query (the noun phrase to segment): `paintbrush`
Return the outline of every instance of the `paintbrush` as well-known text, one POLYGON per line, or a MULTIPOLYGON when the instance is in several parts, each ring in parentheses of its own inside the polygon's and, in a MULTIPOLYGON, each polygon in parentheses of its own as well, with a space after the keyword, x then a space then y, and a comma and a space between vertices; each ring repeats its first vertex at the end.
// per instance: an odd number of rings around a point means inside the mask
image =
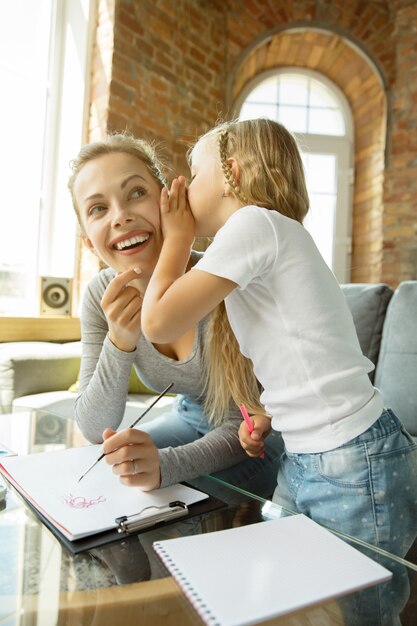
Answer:
MULTIPOLYGON (((159 395, 142 413, 128 428, 133 428, 150 410, 173 386, 174 383, 170 383, 159 395)), ((78 480, 79 482, 89 473, 98 462, 106 456, 106 453, 102 453, 87 469, 81 476, 78 480)))

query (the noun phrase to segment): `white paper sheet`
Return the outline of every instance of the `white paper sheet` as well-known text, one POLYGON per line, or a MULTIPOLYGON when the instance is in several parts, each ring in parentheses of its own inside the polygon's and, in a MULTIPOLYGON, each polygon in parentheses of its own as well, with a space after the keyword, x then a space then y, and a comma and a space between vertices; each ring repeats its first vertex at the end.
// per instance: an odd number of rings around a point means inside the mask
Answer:
POLYGON ((304 515, 295 515, 288 517, 200 535, 182 537, 155 542, 153 547, 205 623, 223 626, 246 626, 279 616, 389 579, 392 575, 389 571, 304 515))
POLYGON ((78 479, 87 468, 102 452, 101 446, 88 446, 84 447, 0 459, 0 471, 22 494, 70 540, 74 540, 116 527, 115 518, 136 514, 150 506, 162 506, 177 500, 189 505, 207 498, 207 494, 180 484, 150 492, 143 492, 138 489, 122 485, 103 458, 78 484, 78 479))

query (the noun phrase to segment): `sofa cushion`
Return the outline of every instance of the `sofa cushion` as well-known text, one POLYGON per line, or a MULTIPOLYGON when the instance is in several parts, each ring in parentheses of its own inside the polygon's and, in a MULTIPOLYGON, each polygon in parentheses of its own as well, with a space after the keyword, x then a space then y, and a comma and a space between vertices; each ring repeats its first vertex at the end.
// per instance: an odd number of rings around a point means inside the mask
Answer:
POLYGON ((417 437, 417 281, 403 281, 396 290, 389 306, 382 335, 381 349, 376 372, 375 384, 380 390, 383 396, 385 405, 391 407, 413 437, 417 437))
POLYGON ((19 397, 13 400, 12 407, 13 412, 33 410, 42 410, 49 411, 61 417, 73 420, 76 395, 68 391, 50 391, 52 392, 37 393, 19 397))
MULTIPOLYGON (((138 376, 134 367, 132 366, 129 379, 128 388, 128 394, 156 395, 159 393, 145 386, 138 376)), ((79 389, 79 378, 80 372, 78 372, 77 380, 69 386, 69 391, 74 393, 78 393, 79 389)))
MULTIPOLYGON (((353 318, 360 345, 363 353, 366 356, 376 365, 378 360, 380 349, 383 325, 388 305, 394 291, 387 284, 375 284, 353 283, 341 285, 342 290, 345 296, 353 318)), ((374 380, 375 372, 370 372, 370 380, 374 380)))
POLYGON ((10 412, 13 399, 17 397, 29 394, 67 389, 76 377, 80 366, 81 342, 58 343, 44 342, 12 342, 0 344, 0 413, 10 412))
MULTIPOLYGON (((13 412, 17 412, 33 410, 51 413, 60 417, 68 419, 74 419, 74 410, 76 395, 69 391, 55 391, 24 396, 14 399, 12 408, 13 412)), ((155 396, 140 394, 128 394, 123 420, 118 429, 128 427, 139 416, 141 412, 155 400, 155 396)), ((172 396, 164 396, 158 403, 144 418, 142 423, 153 419, 171 409, 174 400, 172 396)))

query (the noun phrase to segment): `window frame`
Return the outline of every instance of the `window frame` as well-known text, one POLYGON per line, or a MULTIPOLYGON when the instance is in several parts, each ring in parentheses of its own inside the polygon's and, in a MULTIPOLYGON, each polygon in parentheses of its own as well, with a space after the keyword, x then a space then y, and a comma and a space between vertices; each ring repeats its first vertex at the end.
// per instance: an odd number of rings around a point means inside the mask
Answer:
MULTIPOLYGON (((262 82, 273 77, 285 74, 294 74, 315 80, 321 83, 331 91, 341 109, 346 126, 346 130, 345 137, 353 138, 354 123, 352 112, 348 101, 345 95, 341 89, 324 75, 319 72, 306 68, 302 68, 294 66, 283 66, 275 68, 271 68, 258 74, 246 83, 244 87, 236 99, 235 108, 236 113, 240 110, 250 94, 262 82)), ((325 136, 335 137, 334 135, 318 135, 325 136)))
MULTIPOLYGON (((316 154, 330 154, 336 156, 337 164, 337 200, 335 210, 335 217, 333 239, 333 251, 332 270, 341 284, 350 282, 350 275, 352 248, 352 216, 354 171, 352 166, 353 154, 353 144, 344 137, 331 136, 327 142, 325 135, 313 135, 308 135, 309 152, 316 154)), ((305 145, 307 140, 305 135, 295 134, 301 145, 305 145)))
MULTIPOLYGON (((36 261, 35 282, 39 284, 38 275, 54 275, 49 265, 53 247, 54 233, 57 211, 72 211, 71 204, 65 181, 69 172, 67 155, 62 154, 61 146, 68 117, 62 117, 63 104, 72 79, 63 71, 73 60, 69 60, 68 51, 76 52, 78 64, 76 68, 76 78, 80 87, 77 94, 82 94, 82 102, 78 102, 82 118, 78 118, 77 147, 71 151, 71 159, 88 137, 88 125, 90 110, 90 88, 93 51, 98 0, 61 0, 52 4, 50 18, 50 29, 48 73, 46 88, 45 116, 38 122, 44 126, 43 154, 40 181, 38 248, 36 261), (68 196, 68 204, 63 208, 59 195, 64 193, 68 196), (61 173, 60 179, 58 173, 60 169, 61 173), (68 47, 68 40, 72 48, 68 47), (70 33, 72 39, 68 39, 70 33)), ((54 341, 80 339, 79 320, 77 316, 79 280, 72 280, 72 317, 43 318, 39 315, 22 317, 11 314, 0 315, 0 342, 11 341, 46 340, 54 341)), ((77 278, 79 268, 79 245, 76 222, 74 217, 74 227, 72 275, 77 278)), ((38 288, 34 299, 39 301, 38 288)))
MULTIPOLYGON (((65 180, 59 180, 59 173, 63 173, 64 165, 69 176, 68 159, 62 153, 62 144, 65 140, 65 131, 66 119, 61 116, 64 105, 66 91, 70 82, 65 72, 65 67, 67 48, 67 31, 70 27, 78 34, 77 51, 80 64, 82 63, 83 89, 79 130, 79 147, 88 140, 88 123, 90 111, 90 91, 93 44, 96 24, 97 0, 61 0, 54 3, 53 25, 51 29, 50 60, 47 111, 45 129, 45 147, 42 177, 42 196, 40 218, 40 252, 39 267, 42 275, 54 275, 49 262, 53 256, 55 217, 58 211, 63 209, 58 195, 64 192, 68 199, 67 208, 72 211, 65 180), (80 42, 79 21, 82 17, 79 6, 83 3, 88 4, 87 17, 87 27, 80 42), (50 84, 53 84, 55 93, 51 93, 50 84)), ((76 223, 75 221, 74 236, 74 254, 73 277, 78 267, 78 241, 76 235, 76 223)), ((77 294, 73 293, 73 316, 76 310, 74 301, 77 294)), ((71 152, 70 158, 75 157, 75 152, 71 152)))
POLYGON ((335 154, 337 161, 337 197, 334 234, 333 239, 333 271, 340 283, 350 282, 351 257, 352 253, 352 225, 354 170, 354 125, 352 112, 347 99, 338 86, 321 73, 305 68, 287 66, 276 68, 272 68, 258 74, 246 84, 236 100, 235 107, 238 116, 243 105, 252 91, 265 80, 285 74, 296 74, 318 81, 331 91, 339 107, 345 123, 345 135, 323 135, 294 132, 300 146, 306 146, 305 152, 320 154, 335 154))

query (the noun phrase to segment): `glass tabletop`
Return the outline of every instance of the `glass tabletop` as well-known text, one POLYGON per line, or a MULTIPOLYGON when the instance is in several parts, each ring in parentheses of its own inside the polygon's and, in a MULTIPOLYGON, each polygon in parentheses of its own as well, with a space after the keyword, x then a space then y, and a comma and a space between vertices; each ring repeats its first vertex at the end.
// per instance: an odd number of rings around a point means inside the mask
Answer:
MULTIPOLYGON (((0 484, 7 485, 7 494, 0 506, 0 622, 1 626, 52 625, 99 625, 160 624, 177 626, 202 623, 151 547, 155 541, 236 527, 297 513, 285 510, 269 501, 210 476, 188 481, 191 485, 219 499, 225 504, 222 508, 125 537, 113 543, 73 555, 49 530, 0 475, 0 484)), ((75 421, 50 411, 35 409, 0 415, 0 444, 21 455, 88 445, 75 421)), ((375 560, 380 560, 387 569, 401 568, 411 583, 398 624, 409 626, 417 624, 417 541, 405 559, 386 553, 354 538, 340 535, 375 560)), ((332 601, 271 621, 267 624, 320 625, 347 624, 339 602, 332 601)))

